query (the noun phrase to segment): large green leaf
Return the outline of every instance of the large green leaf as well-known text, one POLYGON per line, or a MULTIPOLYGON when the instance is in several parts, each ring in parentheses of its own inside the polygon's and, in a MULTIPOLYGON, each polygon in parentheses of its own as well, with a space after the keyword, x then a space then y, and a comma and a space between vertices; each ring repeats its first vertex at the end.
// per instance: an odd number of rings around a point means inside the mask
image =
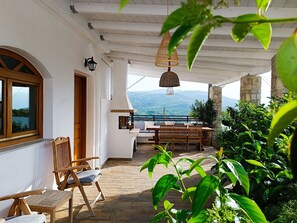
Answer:
POLYGON ((291 150, 290 155, 291 159, 290 157, 290 162, 293 174, 295 179, 297 179, 297 127, 294 132, 294 133, 291 144, 290 150, 291 150))
POLYGON ((120 0, 119 12, 120 11, 126 6, 126 5, 129 1, 130 0, 120 0))
POLYGON ((238 205, 249 217, 251 219, 256 223, 267 223, 267 221, 264 214, 263 213, 256 203, 252 200, 251 199, 244 196, 239 195, 232 193, 231 192, 228 196, 232 198, 238 205))
POLYGON ((177 27, 181 25, 184 17, 185 16, 187 11, 182 6, 174 11, 168 16, 163 24, 161 31, 161 35, 171 30, 172 29, 177 27))
POLYGON ((201 48, 202 48, 203 44, 208 37, 213 27, 211 25, 207 24, 203 25, 201 25, 196 27, 193 32, 189 41, 188 47, 187 50, 187 61, 188 69, 191 70, 194 62, 196 59, 199 53, 201 48))
POLYGON ((190 32, 192 29, 193 28, 192 25, 181 25, 173 34, 170 41, 168 45, 168 54, 171 55, 173 51, 184 39, 190 32))
POLYGON ((257 6, 257 8, 263 10, 261 11, 266 12, 271 2, 271 0, 256 0, 257 6))
POLYGON ((170 190, 177 187, 177 183, 178 179, 177 176, 176 176, 172 174, 168 174, 163 176, 157 181, 157 182, 153 189, 152 188, 153 205, 156 210, 158 205, 158 204, 167 193, 170 190))
POLYGON ((217 177, 210 175, 203 178, 202 178, 198 185, 193 197, 192 208, 193 213, 193 217, 194 217, 198 216, 207 201, 212 194, 218 187, 219 183, 219 179, 217 177))
POLYGON ((297 100, 296 100, 289 102, 280 108, 276 114, 273 118, 270 129, 271 129, 268 138, 268 145, 271 146, 272 146, 275 138, 291 123, 296 119, 297 115, 297 100))
POLYGON ((282 44, 278 50, 275 63, 276 63, 276 69, 279 76, 284 85, 287 89, 296 93, 297 93, 297 40, 297 28, 296 28, 291 37, 287 38, 282 44))
MULTIPOLYGON (((271 40, 272 32, 272 28, 270 23, 261 23, 263 24, 254 25, 251 30, 251 32, 254 36, 262 45, 265 50, 267 50, 269 47, 271 40)), ((261 19, 263 19, 262 17, 261 19)))
POLYGON ((249 194, 250 184, 248 174, 240 163, 234 160, 229 159, 226 159, 222 160, 227 166, 229 169, 231 171, 242 186, 246 192, 248 194, 249 194))

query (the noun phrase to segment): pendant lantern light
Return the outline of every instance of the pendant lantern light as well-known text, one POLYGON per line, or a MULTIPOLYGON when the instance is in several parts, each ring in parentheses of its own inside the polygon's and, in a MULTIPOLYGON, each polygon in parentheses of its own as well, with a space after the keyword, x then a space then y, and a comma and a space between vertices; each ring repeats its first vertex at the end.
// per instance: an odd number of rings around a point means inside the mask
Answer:
POLYGON ((165 33, 160 45, 158 49, 158 52, 155 61, 155 65, 159 67, 166 67, 171 66, 171 67, 179 65, 179 62, 177 52, 175 49, 169 57, 168 52, 168 45, 170 41, 171 37, 168 31, 167 33, 165 33))

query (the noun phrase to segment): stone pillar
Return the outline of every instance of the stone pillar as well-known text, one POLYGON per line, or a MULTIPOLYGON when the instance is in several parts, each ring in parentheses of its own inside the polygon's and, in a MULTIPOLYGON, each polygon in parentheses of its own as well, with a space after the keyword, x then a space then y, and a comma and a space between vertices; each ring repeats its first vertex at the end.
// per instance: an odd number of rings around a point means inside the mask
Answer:
POLYGON ((281 98, 283 95, 283 94, 287 92, 287 90, 284 86, 279 77, 276 70, 275 61, 276 56, 274 56, 271 60, 271 97, 281 98))
POLYGON ((247 75, 241 78, 240 83, 240 100, 253 103, 253 104, 257 105, 261 103, 261 77, 259 76, 248 75, 250 74, 247 75))
POLYGON ((214 103, 214 107, 217 111, 218 116, 217 116, 218 118, 221 114, 222 110, 222 88, 218 86, 213 86, 209 88, 210 95, 210 99, 212 99, 214 103))

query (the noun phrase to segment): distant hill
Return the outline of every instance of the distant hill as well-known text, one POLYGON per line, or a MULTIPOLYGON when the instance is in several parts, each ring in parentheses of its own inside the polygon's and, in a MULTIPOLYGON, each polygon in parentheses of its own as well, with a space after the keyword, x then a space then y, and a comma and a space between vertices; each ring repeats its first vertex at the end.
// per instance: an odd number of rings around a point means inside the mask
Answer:
MULTIPOLYGON (((204 91, 188 91, 176 90, 174 94, 170 96, 166 95, 166 89, 163 90, 146 91, 128 92, 128 96, 132 105, 134 109, 137 109, 137 114, 147 115, 154 114, 163 114, 165 108, 165 115, 189 115, 191 105, 195 102, 196 99, 200 101, 207 101, 208 93, 204 91)), ((235 106, 237 100, 225 97, 222 98, 223 102, 222 109, 225 110, 229 106, 235 106)))

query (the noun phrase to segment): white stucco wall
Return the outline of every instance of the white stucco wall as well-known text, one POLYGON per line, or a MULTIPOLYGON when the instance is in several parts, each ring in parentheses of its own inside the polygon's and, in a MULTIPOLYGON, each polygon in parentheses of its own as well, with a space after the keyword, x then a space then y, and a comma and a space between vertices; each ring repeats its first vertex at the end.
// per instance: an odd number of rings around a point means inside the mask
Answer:
MULTIPOLYGON (((94 155, 107 152, 100 152, 100 134, 96 134, 96 129, 100 123, 96 124, 95 119, 100 118, 100 96, 96 95, 96 92, 100 92, 101 82, 100 75, 105 75, 106 69, 98 69, 94 72, 90 72, 83 65, 84 58, 93 56, 97 62, 101 60, 101 54, 98 49, 85 34, 69 23, 67 20, 79 23, 86 25, 87 21, 79 21, 79 16, 70 13, 68 0, 63 1, 57 0, 48 1, 47 3, 64 11, 64 15, 68 20, 63 19, 55 12, 45 4, 43 0, 2 0, 0 10, 0 47, 10 49, 26 57, 40 72, 44 78, 44 138, 54 138, 58 136, 69 136, 73 141, 74 127, 74 73, 77 71, 87 76, 87 155, 94 155), (95 88, 95 83, 98 84, 95 88)), ((54 184, 52 170, 51 142, 39 143, 28 146, 10 150, 0 150, 0 196, 45 186, 50 187, 54 184)), ((6 213, 9 202, 0 202, 0 217, 6 213)))

